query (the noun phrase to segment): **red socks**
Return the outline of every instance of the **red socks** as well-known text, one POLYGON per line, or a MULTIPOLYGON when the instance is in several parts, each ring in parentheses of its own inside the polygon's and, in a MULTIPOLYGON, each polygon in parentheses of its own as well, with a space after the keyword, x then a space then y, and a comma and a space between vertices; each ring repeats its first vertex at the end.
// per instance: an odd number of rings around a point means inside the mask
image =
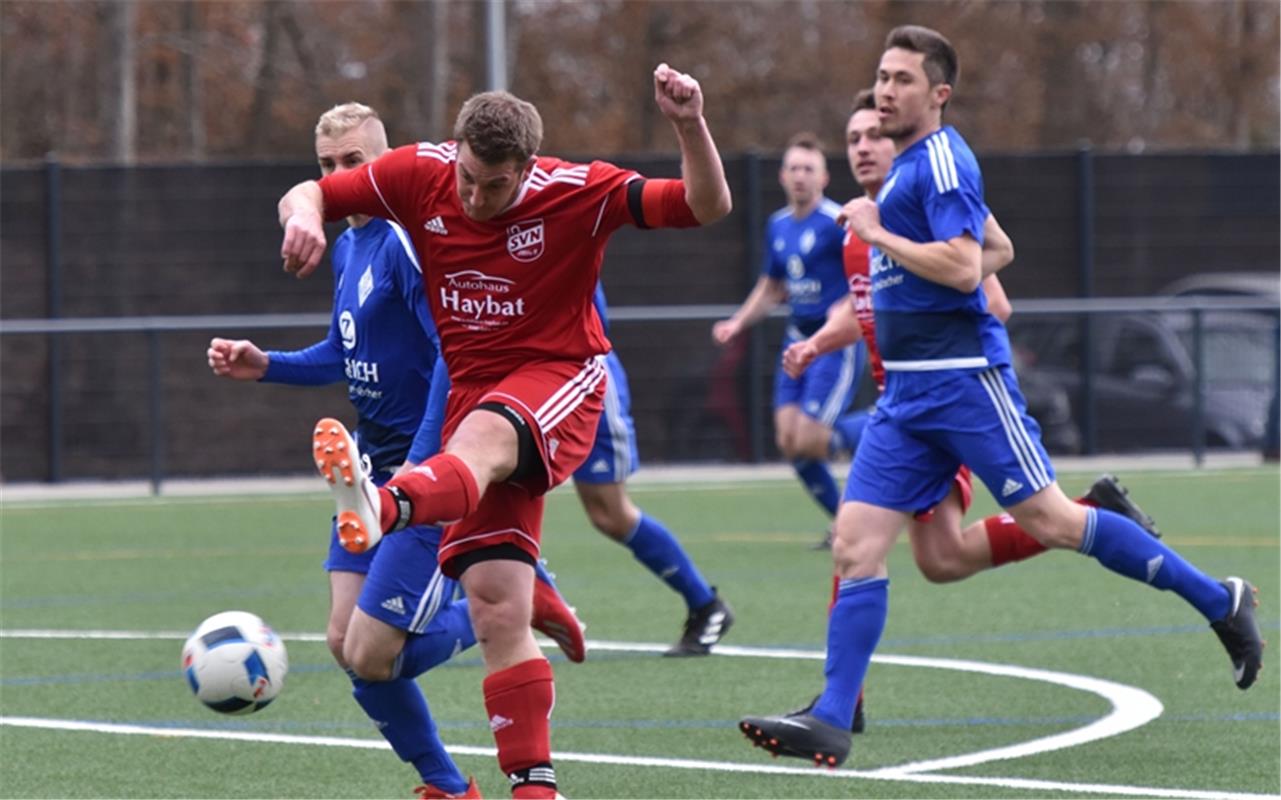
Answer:
MULTIPOLYGON (((1000 514, 984 520, 992 556, 992 565, 997 566, 1014 561, 1019 561, 1046 551, 1046 548, 1021 529, 1009 514, 1000 514)), ((1077 504, 1089 507, 1098 507, 1094 503, 1082 497, 1074 500, 1077 504)))
POLYGON ((525 661, 486 677, 483 686, 486 710, 497 747, 500 768, 513 780, 512 793, 513 798, 553 798, 556 794, 555 775, 551 764, 549 719, 555 700, 553 673, 549 662, 542 657, 525 661))
POLYGON ((476 510, 479 502, 478 486, 468 467, 456 455, 441 453, 430 458, 409 472, 392 479, 384 488, 379 489, 381 502, 380 519, 384 532, 412 525, 445 524, 459 520, 476 510), (409 501, 409 520, 402 519, 403 510, 396 496, 389 490, 393 487, 400 490, 401 495, 409 501))
POLYGON ((997 566, 1014 561, 1019 561, 1044 552, 1048 549, 1021 529, 1009 514, 999 514, 985 519, 984 523, 991 551, 992 565, 997 566))

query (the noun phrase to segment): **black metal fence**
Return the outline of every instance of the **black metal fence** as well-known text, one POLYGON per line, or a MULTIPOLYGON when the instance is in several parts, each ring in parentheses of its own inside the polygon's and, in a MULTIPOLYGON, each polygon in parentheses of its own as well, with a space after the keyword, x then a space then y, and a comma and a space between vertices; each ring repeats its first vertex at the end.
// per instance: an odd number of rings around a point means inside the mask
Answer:
MULTIPOLYGON (((296 445, 315 417, 345 409, 343 392, 232 384, 209 376, 202 355, 211 334, 248 336, 276 349, 307 345, 320 336, 331 298, 331 283, 322 276, 298 282, 279 271, 275 201, 286 187, 313 174, 312 164, 238 164, 135 167, 70 167, 51 162, 41 167, 0 169, 0 422, 0 474, 9 481, 305 470, 296 445), (18 320, 151 317, 147 325, 76 333, 19 332, 18 320), (266 317, 192 320, 193 315, 313 314, 280 328, 266 317)), ((1047 342, 1037 328, 1085 330, 1067 350, 1077 353, 1073 382, 1066 367, 1044 379, 1057 406, 1066 403, 1078 436, 1062 446, 1087 451, 1148 447, 1242 446, 1221 436, 1208 416, 1222 403, 1250 406, 1241 416, 1255 415, 1253 393, 1188 393, 1189 323, 1162 325, 1152 338, 1173 353, 1161 369, 1126 373, 1112 350, 1099 350, 1094 339, 1113 335, 1098 301, 1064 311, 1041 311, 1021 298, 1141 297, 1190 274, 1225 271, 1277 271, 1281 258, 1278 154, 1113 155, 1081 153, 983 157, 989 203, 1016 243, 1017 259, 1001 276, 1018 309, 1012 330, 1026 358, 1047 342), (1145 387, 1149 401, 1178 393, 1180 400, 1153 409, 1203 403, 1185 435, 1131 440, 1112 432, 1108 389, 1127 382, 1145 387), (1096 338, 1080 322, 1087 313, 1101 321, 1096 338)), ((784 201, 776 182, 778 159, 746 154, 725 161, 737 206, 728 220, 697 231, 620 231, 609 247, 604 276, 616 320, 611 335, 632 376, 636 420, 647 461, 756 460, 774 458, 768 401, 779 323, 773 319, 728 351, 712 346, 709 323, 743 298, 758 274, 764 219, 784 201), (671 303, 724 308, 632 309, 671 303)), ((653 176, 678 174, 675 160, 618 160, 653 176)), ((833 159, 832 198, 856 193, 848 173, 833 159)), ((1275 387, 1275 346, 1272 355, 1249 368, 1275 387)), ((1052 364, 1025 367, 1030 387, 1052 364)), ((1140 303, 1128 313, 1155 315, 1140 303)))
MULTIPOLYGON (((310 464, 306 442, 313 419, 326 415, 349 416, 341 386, 319 391, 226 381, 209 375, 202 354, 211 335, 251 336, 285 347, 302 346, 318 338, 329 321, 326 315, 304 315, 0 321, 0 338, 7 349, 50 359, 50 343, 59 343, 55 371, 66 378, 46 385, 43 370, 9 373, 26 386, 23 405, 6 402, 4 474, 9 481, 147 477, 157 487, 168 477, 299 472, 310 464), (69 391, 68 384, 94 388, 69 391)), ((1012 336, 1030 409, 1041 424, 1047 448, 1058 453, 1165 449, 1191 451, 1199 461, 1209 447, 1259 448, 1281 374, 1281 312, 1275 302, 1204 298, 1195 300, 1020 301, 1012 336), (1171 334, 1159 343, 1142 341, 1137 356, 1126 349, 1136 338, 1108 333, 1124 324, 1171 334)), ((775 457, 767 398, 782 321, 772 318, 758 334, 722 351, 710 345, 710 323, 733 310, 727 306, 628 307, 613 309, 614 343, 630 372, 637 432, 646 458, 650 462, 749 461, 775 457)), ((871 402, 873 389, 865 385, 861 402, 871 402)))

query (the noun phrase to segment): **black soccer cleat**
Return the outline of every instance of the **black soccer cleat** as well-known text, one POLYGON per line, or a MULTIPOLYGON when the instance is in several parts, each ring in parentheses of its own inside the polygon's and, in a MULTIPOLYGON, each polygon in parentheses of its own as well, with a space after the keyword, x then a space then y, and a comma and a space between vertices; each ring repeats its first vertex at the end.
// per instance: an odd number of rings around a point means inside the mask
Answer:
POLYGON ((1223 581, 1223 585, 1230 593, 1230 607, 1228 615, 1224 619, 1210 623, 1211 627, 1217 635, 1230 657, 1235 684, 1242 690, 1248 689, 1255 681, 1262 664, 1262 652, 1265 644, 1254 617, 1254 609, 1258 604, 1256 597, 1257 589, 1241 578, 1229 577, 1223 581))
POLYGON ((856 735, 864 733, 866 726, 863 695, 860 692, 855 708, 851 726, 851 733, 856 735))
POLYGON ((832 526, 829 526, 825 532, 823 538, 819 541, 811 545, 811 549, 818 551, 830 551, 832 547, 834 531, 832 526))
POLYGON ((709 654, 712 646, 722 639, 734 622, 734 615, 729 605, 720 598, 713 586, 713 601, 689 613, 680 640, 663 653, 668 657, 682 657, 705 656, 709 654))
POLYGON ((852 736, 850 732, 824 722, 811 714, 812 702, 805 708, 782 715, 766 717, 745 717, 740 721, 739 728, 754 745, 765 749, 776 756, 788 756, 812 761, 817 766, 832 768, 840 766, 847 759, 852 743, 852 736))
POLYGON ((1084 498, 1098 507, 1124 516, 1136 523, 1155 538, 1161 539, 1161 534, 1157 528, 1154 519, 1135 504, 1128 496, 1128 491, 1119 481, 1115 475, 1104 474, 1093 483, 1084 498))

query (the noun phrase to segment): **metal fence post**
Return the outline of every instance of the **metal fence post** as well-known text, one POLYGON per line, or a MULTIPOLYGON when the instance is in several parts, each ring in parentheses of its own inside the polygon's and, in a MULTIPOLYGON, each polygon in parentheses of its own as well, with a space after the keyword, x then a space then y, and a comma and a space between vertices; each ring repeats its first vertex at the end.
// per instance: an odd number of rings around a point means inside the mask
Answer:
MULTIPOLYGON (((46 313, 49 318, 60 318, 62 314, 61 224, 61 188, 62 180, 60 164, 55 153, 48 153, 45 164, 45 185, 46 313)), ((63 447, 61 354, 62 348, 61 337, 49 334, 47 343, 48 438, 47 442, 48 476, 49 482, 61 482, 63 475, 63 447)))
MULTIPOLYGON (((766 400, 761 387, 764 377, 762 357, 765 348, 763 324, 758 324, 749 331, 746 358, 748 366, 747 404, 751 453, 751 461, 757 464, 765 459, 765 410, 766 400)), ((749 152, 744 156, 746 206, 744 215, 746 232, 746 262, 745 267, 749 287, 754 285, 762 257, 761 246, 764 224, 761 191, 761 158, 757 152, 749 152)))
POLYGON ((152 495, 159 495, 164 478, 165 460, 163 382, 162 359, 163 341, 158 330, 153 328, 147 330, 148 370, 148 403, 150 423, 149 439, 150 443, 150 481, 152 495))
POLYGON ((1205 355, 1203 321, 1202 309, 1192 309, 1194 377, 1192 445, 1195 465, 1199 468, 1204 462, 1206 445, 1205 404, 1205 355))
MULTIPOLYGON (((1078 183, 1077 207, 1078 211, 1078 295, 1084 299, 1094 295, 1094 249, 1095 243, 1094 220, 1095 216, 1094 161, 1092 148, 1089 142, 1083 142, 1077 151, 1078 183)), ((1082 449, 1085 454, 1094 454, 1097 449, 1097 429, 1095 409, 1093 327, 1093 315, 1085 314, 1080 321, 1081 359, 1081 419, 1082 449)))

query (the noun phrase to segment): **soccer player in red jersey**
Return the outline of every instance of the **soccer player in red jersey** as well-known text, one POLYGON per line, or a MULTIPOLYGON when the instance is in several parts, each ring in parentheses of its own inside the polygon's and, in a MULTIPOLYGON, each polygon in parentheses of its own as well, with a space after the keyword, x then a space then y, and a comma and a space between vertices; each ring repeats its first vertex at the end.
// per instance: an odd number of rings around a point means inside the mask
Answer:
POLYGON ((719 155, 703 116, 703 96, 698 81, 661 63, 654 72, 655 100, 677 133, 682 155, 682 180, 654 180, 601 161, 578 165, 539 155, 543 124, 535 107, 505 92, 483 92, 464 103, 454 129, 455 142, 402 146, 360 170, 296 185, 279 202, 284 268, 303 277, 316 269, 325 250, 322 221, 359 213, 395 220, 408 232, 424 268, 424 281, 452 384, 443 432, 444 451, 378 489, 364 475, 354 444, 339 422, 321 420, 312 443, 318 469, 334 488, 341 537, 350 550, 364 549, 405 526, 449 522, 440 549, 442 572, 463 582, 486 667, 484 695, 501 767, 511 781, 513 797, 553 797, 557 790, 550 754, 549 719, 554 700, 552 671, 529 630, 530 606, 545 492, 568 477, 590 451, 606 381, 602 358, 610 348, 592 303, 606 241, 618 227, 689 227, 716 221, 728 213, 732 204, 719 155))

